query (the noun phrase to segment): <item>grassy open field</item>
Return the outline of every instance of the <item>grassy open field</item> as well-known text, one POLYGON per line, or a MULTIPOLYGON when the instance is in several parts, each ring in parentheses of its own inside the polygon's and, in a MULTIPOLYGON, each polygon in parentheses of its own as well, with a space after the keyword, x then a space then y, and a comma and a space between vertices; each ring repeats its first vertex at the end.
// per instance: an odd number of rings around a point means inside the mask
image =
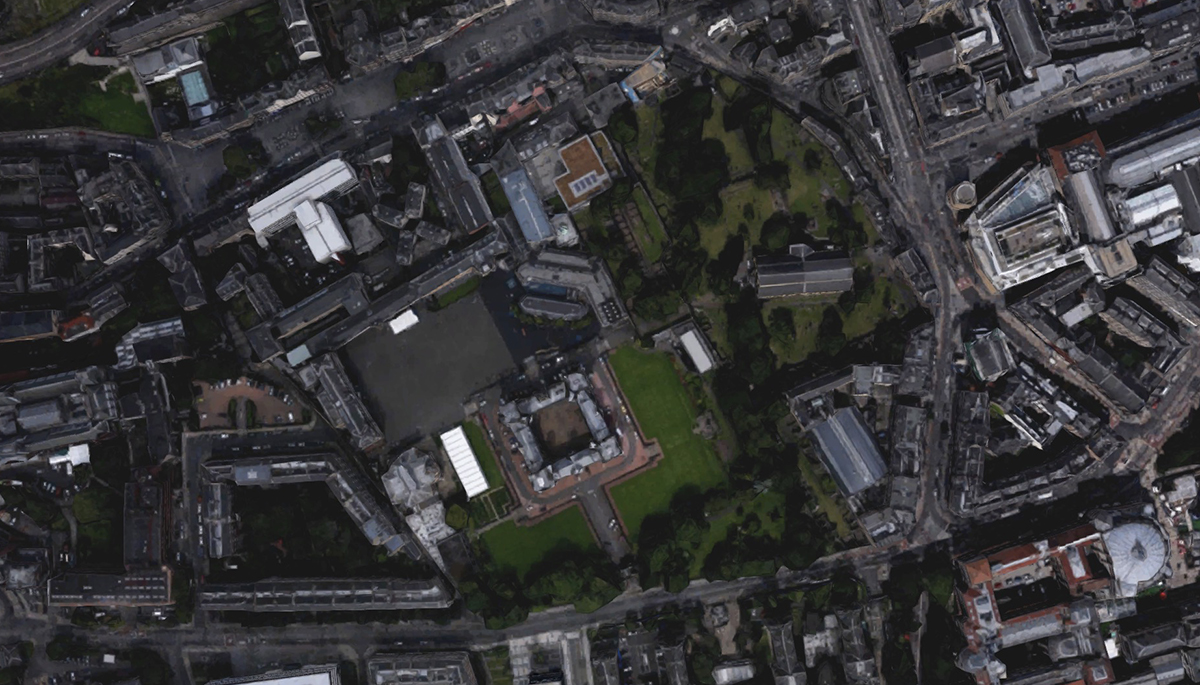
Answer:
POLYGON ((736 511, 731 511, 710 521, 710 527, 702 541, 693 552, 693 561, 690 573, 693 578, 700 577, 704 562, 715 546, 727 538, 731 529, 741 525, 745 518, 751 514, 757 514, 762 522, 764 533, 776 539, 782 535, 785 523, 783 514, 785 506, 785 498, 783 494, 773 491, 767 491, 753 499, 744 506, 743 513, 739 515, 736 511), (772 514, 777 515, 773 520, 772 514))
MULTIPOLYGON (((883 319, 888 318, 891 309, 903 307, 903 295, 896 283, 882 277, 877 277, 873 284, 870 300, 858 305, 844 318, 843 331, 848 340, 870 333, 883 319)), ((903 310, 895 312, 898 317, 903 315, 903 310)))
POLYGON ((763 222, 775 213, 774 206, 770 191, 756 186, 750 178, 730 185, 720 191, 723 205, 721 218, 713 222, 703 221, 698 223, 701 244, 711 257, 716 258, 724 246, 727 239, 737 233, 740 223, 748 226, 751 243, 757 243, 763 222))
POLYGON ((35 76, 0 86, 0 130, 19 130, 77 126, 145 137, 154 137, 155 130, 145 106, 133 99, 134 86, 130 75, 120 74, 109 80, 107 90, 101 88, 100 81, 111 73, 108 69, 83 65, 48 69, 35 76))
POLYGON ((647 353, 627 346, 610 355, 609 360, 630 406, 647 438, 658 440, 664 454, 662 460, 648 471, 612 488, 613 499, 631 536, 635 539, 645 516, 667 510, 673 494, 682 487, 692 485, 704 490, 715 486, 724 480, 724 471, 711 443, 693 433, 692 429, 697 413, 696 407, 686 388, 679 380, 672 357, 663 353, 647 353))
MULTIPOLYGON (((831 156, 824 148, 807 136, 798 123, 779 110, 773 110, 770 134, 773 159, 788 163, 790 187, 784 194, 783 202, 788 212, 806 215, 817 220, 815 235, 824 236, 823 224, 828 221, 824 198, 833 197, 843 202, 849 202, 850 186, 831 156), (818 169, 811 171, 804 165, 805 155, 816 154, 822 162, 818 169)), ((710 256, 716 257, 729 237, 737 233, 740 224, 745 224, 749 230, 751 243, 757 244, 762 223, 777 211, 770 191, 756 186, 750 179, 730 185, 721 191, 723 207, 721 216, 718 220, 699 222, 701 243, 710 256)), ((733 160, 739 148, 722 138, 731 159, 731 175, 736 176, 733 160)), ((705 125, 705 137, 719 137, 709 129, 728 136, 719 125, 714 128, 711 119, 705 125)), ((739 130, 738 139, 748 159, 750 155, 739 130)), ((855 217, 866 219, 861 208, 856 204, 855 217)), ((719 99, 714 99, 714 110, 719 106, 719 99)), ((872 228, 867 228, 870 235, 877 236, 872 228)))
POLYGON ((788 210, 794 213, 803 213, 820 220, 825 218, 823 191, 844 202, 849 198, 850 186, 828 151, 805 133, 799 124, 782 111, 775 109, 772 114, 771 134, 772 152, 774 159, 788 161, 791 186, 787 193, 788 210), (820 168, 810 172, 803 162, 809 152, 817 154, 821 161, 820 168))
POLYGON ((793 310, 795 325, 795 334, 793 339, 785 345, 773 340, 771 345, 773 351, 783 364, 800 362, 816 350, 817 334, 824 310, 827 306, 833 302, 833 298, 829 298, 810 302, 797 300, 800 298, 790 298, 765 302, 763 314, 765 320, 773 309, 786 306, 793 310))
POLYGON ((741 129, 726 131, 724 127, 724 119, 725 101, 720 97, 713 97, 712 102, 712 115, 704 122, 703 133, 703 138, 719 140, 724 145, 725 151, 729 158, 729 173, 731 178, 736 178, 753 170, 754 166, 754 161, 748 146, 745 135, 741 129))
POLYGON ((646 186, 655 205, 659 207, 669 207, 670 199, 655 187, 654 183, 658 143, 661 130, 663 126, 661 112, 658 107, 642 106, 635 109, 638 128, 638 137, 632 151, 636 162, 641 171, 641 177, 646 186))
POLYGON ((509 520, 483 533, 481 538, 497 565, 512 569, 522 577, 551 552, 561 545, 571 545, 580 549, 590 550, 595 547, 595 541, 579 507, 573 507, 531 527, 521 527, 509 520))
POLYGON ((78 555, 80 564, 93 569, 115 569, 121 567, 123 555, 123 531, 121 514, 123 506, 122 494, 94 483, 75 496, 71 507, 78 524, 78 555))

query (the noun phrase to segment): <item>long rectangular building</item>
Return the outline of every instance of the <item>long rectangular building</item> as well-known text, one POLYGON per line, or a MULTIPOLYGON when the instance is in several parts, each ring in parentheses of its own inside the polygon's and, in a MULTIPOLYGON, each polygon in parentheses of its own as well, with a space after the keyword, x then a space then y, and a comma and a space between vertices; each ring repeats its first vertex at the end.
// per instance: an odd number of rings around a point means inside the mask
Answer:
POLYGON ((64 573, 48 581, 48 604, 53 607, 93 606, 108 607, 162 606, 171 604, 171 573, 168 568, 122 574, 64 573))
POLYGON ((349 249, 350 244, 340 223, 328 205, 323 201, 349 191, 357 184, 357 177, 352 167, 342 159, 333 159, 322 164, 249 207, 247 219, 260 245, 265 247, 269 237, 293 224, 298 224, 314 258, 319 262, 327 262, 339 252, 349 249))
POLYGON ((478 458, 470 444, 462 427, 460 426, 442 433, 439 437, 451 461, 453 467, 469 499, 488 490, 488 484, 479 464, 478 458))
POLYGON ((209 610, 266 612, 392 610, 425 609, 441 609, 450 606, 453 595, 439 580, 361 579, 310 579, 270 579, 252 583, 222 585, 210 584, 202 586, 198 594, 200 607, 209 610))
POLYGON ((886 475, 886 468, 881 455, 861 414, 856 408, 846 407, 836 411, 827 419, 813 426, 810 430, 816 440, 824 463, 845 495, 854 495, 875 484, 886 475))
POLYGON ((849 258, 840 256, 829 257, 789 258, 774 260, 759 260, 756 265, 756 286, 759 298, 767 298, 845 292, 853 288, 853 264, 849 258))

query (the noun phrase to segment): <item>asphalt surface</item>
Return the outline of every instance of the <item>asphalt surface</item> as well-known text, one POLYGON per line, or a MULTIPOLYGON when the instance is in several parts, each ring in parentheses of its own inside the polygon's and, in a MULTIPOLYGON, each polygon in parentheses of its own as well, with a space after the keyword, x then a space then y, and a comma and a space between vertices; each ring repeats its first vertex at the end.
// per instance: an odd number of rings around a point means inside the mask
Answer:
POLYGON ((18 79, 57 64, 87 45, 97 36, 105 25, 120 15, 131 0, 97 0, 90 4, 86 4, 61 21, 30 38, 0 46, 0 83, 18 79))

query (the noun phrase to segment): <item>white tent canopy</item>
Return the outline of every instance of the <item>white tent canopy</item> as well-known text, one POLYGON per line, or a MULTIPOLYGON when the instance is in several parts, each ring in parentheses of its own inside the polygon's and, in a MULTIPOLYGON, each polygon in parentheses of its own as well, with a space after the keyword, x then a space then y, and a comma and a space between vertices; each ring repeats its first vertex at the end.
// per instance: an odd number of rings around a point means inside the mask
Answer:
POLYGON ((462 484, 468 499, 483 493, 489 489, 486 478, 482 472, 479 462, 461 426, 459 426, 441 434, 440 439, 450 459, 452 465, 459 480, 462 484))

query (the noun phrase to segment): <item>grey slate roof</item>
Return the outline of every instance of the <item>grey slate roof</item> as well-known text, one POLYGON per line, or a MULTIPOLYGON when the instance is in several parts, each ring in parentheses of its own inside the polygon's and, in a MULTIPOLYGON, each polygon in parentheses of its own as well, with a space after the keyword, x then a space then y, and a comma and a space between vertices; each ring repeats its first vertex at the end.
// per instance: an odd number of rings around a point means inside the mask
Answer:
POLYGON ((780 297, 792 295, 844 292, 853 288, 853 265, 849 258, 840 256, 811 256, 805 259, 791 258, 760 260, 757 264, 757 287, 759 296, 763 298, 780 297))
POLYGON ((826 420, 815 425, 810 431, 816 439, 823 461, 842 491, 847 495, 856 494, 876 483, 886 475, 886 467, 879 451, 861 414, 856 408, 847 407, 838 410, 826 420))

